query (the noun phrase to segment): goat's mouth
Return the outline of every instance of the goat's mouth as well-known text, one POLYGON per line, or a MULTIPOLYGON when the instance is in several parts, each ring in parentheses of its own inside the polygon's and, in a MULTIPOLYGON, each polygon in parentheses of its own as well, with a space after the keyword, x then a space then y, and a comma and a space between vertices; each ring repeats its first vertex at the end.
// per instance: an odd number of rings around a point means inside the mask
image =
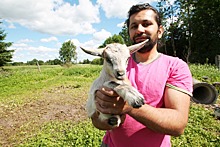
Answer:
POLYGON ((125 78, 125 76, 116 76, 116 79, 119 80, 124 80, 125 78))
POLYGON ((120 76, 115 78, 118 80, 124 80, 124 77, 122 76, 120 76))

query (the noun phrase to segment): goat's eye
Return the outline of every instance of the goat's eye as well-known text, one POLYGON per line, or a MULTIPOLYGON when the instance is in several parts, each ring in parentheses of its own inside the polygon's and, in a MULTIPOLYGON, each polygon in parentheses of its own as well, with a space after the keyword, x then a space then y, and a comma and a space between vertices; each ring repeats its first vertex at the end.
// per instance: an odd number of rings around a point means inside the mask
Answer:
POLYGON ((107 57, 106 60, 109 64, 113 64, 112 63, 111 59, 107 57))

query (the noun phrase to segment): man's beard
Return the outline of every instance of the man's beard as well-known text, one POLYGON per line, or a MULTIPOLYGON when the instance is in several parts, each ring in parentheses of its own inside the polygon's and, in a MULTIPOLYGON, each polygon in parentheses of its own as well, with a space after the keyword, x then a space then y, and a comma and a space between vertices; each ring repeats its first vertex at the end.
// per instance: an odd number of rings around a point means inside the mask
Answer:
POLYGON ((149 41, 145 44, 146 45, 137 51, 137 52, 142 53, 146 53, 152 50, 156 43, 157 43, 158 39, 157 36, 154 40, 148 35, 144 34, 140 34, 140 35, 135 36, 133 40, 134 40, 133 44, 136 44, 141 42, 136 42, 135 39, 137 37, 143 37, 147 39, 149 39, 149 41))

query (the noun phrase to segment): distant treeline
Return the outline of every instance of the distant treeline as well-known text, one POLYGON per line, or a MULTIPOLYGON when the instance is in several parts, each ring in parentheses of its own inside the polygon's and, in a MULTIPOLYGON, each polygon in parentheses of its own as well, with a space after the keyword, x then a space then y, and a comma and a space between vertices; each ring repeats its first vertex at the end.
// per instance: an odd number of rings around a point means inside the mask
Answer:
MULTIPOLYGON (((61 60, 59 59, 50 60, 46 61, 47 62, 40 60, 34 59, 25 63, 26 62, 11 62, 6 64, 6 66, 15 66, 30 65, 38 65, 36 64, 43 65, 61 65, 63 64, 61 60)), ((93 59, 91 62, 89 59, 84 59, 83 61, 79 61, 78 64, 88 64, 101 65, 103 64, 103 60, 100 58, 96 58, 97 59, 93 59)), ((75 64, 74 62, 73 64, 75 64)))

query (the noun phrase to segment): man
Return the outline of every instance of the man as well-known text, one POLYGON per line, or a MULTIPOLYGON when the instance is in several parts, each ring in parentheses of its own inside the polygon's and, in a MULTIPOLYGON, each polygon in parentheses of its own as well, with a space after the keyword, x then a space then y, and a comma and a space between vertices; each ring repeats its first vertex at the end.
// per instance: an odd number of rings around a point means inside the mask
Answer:
POLYGON ((115 114, 120 115, 123 121, 119 127, 113 128, 106 122, 101 122, 98 118, 98 112, 92 116, 92 121, 95 127, 104 130, 108 130, 103 140, 103 146, 114 147, 166 147, 171 146, 170 139, 170 135, 174 136, 178 136, 182 134, 187 124, 190 101, 190 97, 192 93, 192 77, 189 69, 186 63, 179 59, 158 53, 157 49, 158 45, 158 41, 162 36, 164 31, 161 22, 160 17, 156 9, 148 4, 139 4, 131 7, 128 18, 127 23, 130 38, 135 44, 148 39, 150 40, 145 46, 137 52, 131 55, 127 69, 127 75, 132 84, 145 98, 146 104, 139 108, 133 108, 130 106, 112 90, 105 87, 103 87, 96 92, 96 103, 97 111, 108 114, 115 114))

